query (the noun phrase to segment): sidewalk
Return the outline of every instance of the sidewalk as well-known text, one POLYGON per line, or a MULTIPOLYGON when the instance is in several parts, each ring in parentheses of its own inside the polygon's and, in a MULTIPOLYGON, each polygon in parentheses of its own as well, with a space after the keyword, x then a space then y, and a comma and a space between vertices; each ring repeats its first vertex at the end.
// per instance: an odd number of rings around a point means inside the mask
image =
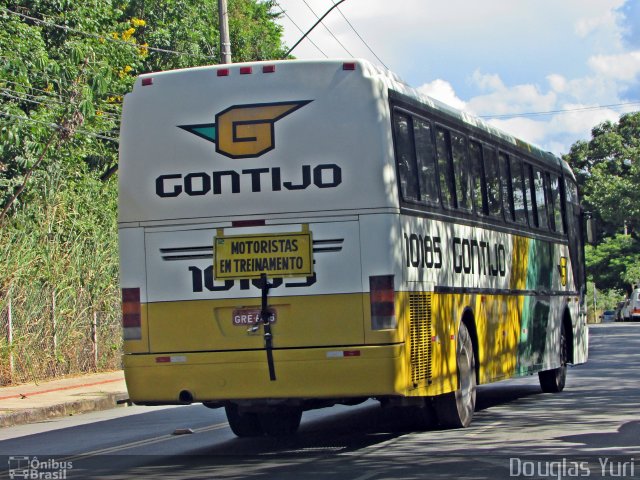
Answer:
POLYGON ((92 411, 113 408, 128 398, 123 371, 116 371, 59 379, 45 382, 24 384, 16 386, 0 387, 0 427, 37 422, 56 417, 71 415, 92 411))

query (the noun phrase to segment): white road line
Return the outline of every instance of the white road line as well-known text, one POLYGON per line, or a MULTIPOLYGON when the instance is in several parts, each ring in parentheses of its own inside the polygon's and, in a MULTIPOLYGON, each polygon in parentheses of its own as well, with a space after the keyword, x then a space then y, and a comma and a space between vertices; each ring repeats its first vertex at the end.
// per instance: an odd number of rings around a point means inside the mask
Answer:
MULTIPOLYGON (((176 439, 182 437, 182 435, 176 435, 169 434, 161 436, 115 446, 88 452, 64 458, 65 461, 76 461, 100 455, 110 454, 131 448, 142 446, 151 445, 173 439, 176 439)), ((215 424, 210 426, 194 429, 193 434, 217 430, 228 427, 228 423, 215 424)))

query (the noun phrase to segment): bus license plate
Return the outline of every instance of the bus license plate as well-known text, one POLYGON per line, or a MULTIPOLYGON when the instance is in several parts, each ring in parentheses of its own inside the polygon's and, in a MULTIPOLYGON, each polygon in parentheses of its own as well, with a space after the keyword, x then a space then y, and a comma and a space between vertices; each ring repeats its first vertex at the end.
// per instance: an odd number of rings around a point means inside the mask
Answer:
MULTIPOLYGON (((246 308, 244 309, 234 309, 232 313, 232 322, 234 326, 249 326, 257 324, 262 322, 261 309, 252 309, 246 308)), ((276 322, 277 318, 277 313, 275 309, 271 308, 269 309, 270 315, 270 323, 276 322)))

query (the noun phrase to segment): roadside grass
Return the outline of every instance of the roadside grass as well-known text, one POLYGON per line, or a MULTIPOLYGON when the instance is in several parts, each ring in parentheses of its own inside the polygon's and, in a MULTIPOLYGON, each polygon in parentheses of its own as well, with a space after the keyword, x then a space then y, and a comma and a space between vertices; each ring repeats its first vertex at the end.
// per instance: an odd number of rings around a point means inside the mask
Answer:
POLYGON ((51 168, 35 179, 32 194, 18 205, 0 231, 0 385, 33 381, 64 375, 120 368, 121 340, 116 211, 116 180, 105 183, 86 175, 71 178, 51 168), (9 309, 11 313, 12 338, 9 344, 8 331, 9 309))

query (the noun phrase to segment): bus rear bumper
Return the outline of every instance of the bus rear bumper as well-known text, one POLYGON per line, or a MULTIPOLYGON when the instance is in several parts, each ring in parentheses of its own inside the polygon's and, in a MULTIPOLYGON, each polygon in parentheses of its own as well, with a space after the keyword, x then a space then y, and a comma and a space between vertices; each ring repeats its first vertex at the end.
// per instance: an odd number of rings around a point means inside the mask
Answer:
POLYGON ((324 399, 403 395, 407 390, 400 379, 405 378, 402 345, 327 348, 273 350, 275 380, 270 381, 266 350, 219 352, 136 354, 124 355, 123 359, 126 381, 131 401, 141 404, 169 404, 184 403, 184 397, 194 402, 220 402, 228 400, 265 399, 324 399))

